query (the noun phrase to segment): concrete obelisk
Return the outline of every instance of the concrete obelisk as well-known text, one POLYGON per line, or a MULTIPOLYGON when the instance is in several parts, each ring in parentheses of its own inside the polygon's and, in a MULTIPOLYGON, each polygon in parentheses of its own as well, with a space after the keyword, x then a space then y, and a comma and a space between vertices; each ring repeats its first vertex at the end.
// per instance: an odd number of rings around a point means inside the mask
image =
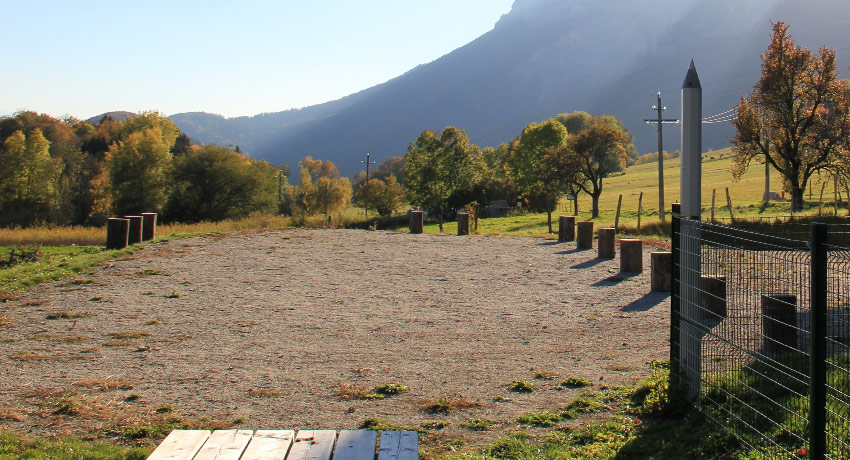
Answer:
POLYGON ((692 60, 682 87, 681 166, 681 213, 683 217, 680 228, 680 307, 682 320, 680 324, 680 370, 683 374, 683 379, 687 386, 687 397, 691 402, 700 398, 701 378, 701 342, 706 333, 706 325, 700 324, 701 312, 701 229, 699 220, 701 212, 702 102, 702 88, 692 60))

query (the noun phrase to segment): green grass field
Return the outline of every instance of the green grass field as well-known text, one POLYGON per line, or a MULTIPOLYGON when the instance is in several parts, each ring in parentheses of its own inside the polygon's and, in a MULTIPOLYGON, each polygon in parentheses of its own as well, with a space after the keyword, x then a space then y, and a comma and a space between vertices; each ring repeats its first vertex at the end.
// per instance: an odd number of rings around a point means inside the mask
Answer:
MULTIPOLYGON (((600 198, 600 215, 596 219, 591 219, 591 199, 586 193, 579 196, 579 213, 576 220, 592 220, 596 228, 614 226, 619 196, 623 195, 619 223, 620 233, 664 237, 669 231, 669 217, 666 226, 661 224, 658 213, 658 163, 650 163, 627 168, 625 174, 606 179, 603 183, 603 192, 600 198), (638 207, 642 192, 641 227, 638 232, 638 207)), ((790 195, 786 195, 789 200, 772 202, 764 207, 762 200, 764 189, 764 164, 753 164, 739 181, 734 181, 731 172, 733 162, 731 148, 704 153, 702 188, 702 213, 705 221, 711 218, 712 197, 715 197, 715 218, 720 221, 728 221, 730 215, 726 199, 727 187, 732 204, 732 213, 736 219, 752 219, 790 216, 790 195)), ((479 219, 478 234, 546 237, 553 238, 548 232, 545 213, 530 213, 511 217, 479 219)), ((827 216, 835 213, 832 177, 815 175, 811 185, 812 195, 806 191, 803 215, 817 215, 819 210, 827 216), (823 207, 819 208, 820 190, 825 182, 823 207)), ((664 161, 665 205, 669 213, 672 203, 680 199, 680 158, 664 161)), ((553 216, 553 230, 557 231, 557 218, 558 214, 573 215, 572 201, 562 200, 553 216)), ((781 177, 776 171, 772 171, 770 181, 772 191, 779 193, 782 187, 781 177)), ((846 215, 847 197, 839 190, 839 195, 844 203, 838 210, 838 215, 846 215)), ((456 223, 450 221, 444 225, 444 233, 457 233, 456 223)), ((438 233, 438 227, 435 222, 425 226, 426 233, 438 233)))

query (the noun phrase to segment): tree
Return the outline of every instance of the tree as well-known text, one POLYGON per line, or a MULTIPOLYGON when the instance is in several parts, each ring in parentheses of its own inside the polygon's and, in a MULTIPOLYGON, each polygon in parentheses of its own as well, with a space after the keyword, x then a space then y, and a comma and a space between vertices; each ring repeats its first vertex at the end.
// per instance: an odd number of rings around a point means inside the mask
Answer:
POLYGON ((362 184, 355 196, 356 201, 358 206, 365 209, 374 211, 383 217, 390 216, 400 208, 403 202, 404 190, 396 180, 394 175, 390 175, 385 183, 382 179, 372 179, 362 184))
POLYGON ((568 134, 566 128, 557 120, 553 118, 541 123, 530 123, 523 131, 521 135, 514 145, 506 161, 506 171, 513 185, 523 196, 529 200, 531 207, 546 212, 549 232, 553 233, 551 214, 556 208, 562 191, 560 182, 549 180, 546 176, 547 172, 543 166, 543 160, 546 150, 566 145, 568 134))
POLYGON ((16 131, 6 138, 0 151, 0 210, 2 224, 31 225, 37 221, 46 219, 50 199, 53 197, 61 166, 60 161, 51 158, 49 152, 50 144, 39 129, 35 128, 26 136, 22 130, 16 131))
POLYGON ((224 147, 207 145, 175 157, 173 173, 174 189, 169 199, 166 214, 167 219, 189 222, 214 221, 246 217, 253 212, 271 212, 276 208, 277 198, 277 168, 265 162, 248 159, 224 147))
POLYGON ((352 194, 351 183, 347 177, 333 179, 332 177, 320 177, 314 188, 314 197, 311 197, 310 202, 315 204, 314 211, 320 211, 328 217, 331 213, 344 209, 350 202, 352 194))
POLYGON ((166 203, 171 182, 169 175, 171 170, 171 160, 170 145, 166 143, 159 127, 137 132, 132 132, 122 141, 116 142, 109 148, 106 157, 110 177, 113 211, 120 215, 137 214, 144 212, 160 212, 166 203))
POLYGON ((606 115, 595 117, 590 127, 571 137, 570 145, 575 153, 578 169, 584 180, 580 180, 575 184, 592 197, 592 215, 595 219, 599 214, 599 198, 603 189, 603 179, 612 173, 623 170, 626 164, 628 146, 632 143, 630 137, 616 118, 606 115))
POLYGON ((481 183, 486 167, 479 148, 470 145, 466 132, 450 125, 441 132, 429 130, 422 132, 415 141, 411 142, 404 158, 405 162, 404 187, 407 199, 414 206, 422 207, 438 217, 439 228, 442 232, 445 214, 453 210, 451 203, 453 198, 472 191, 481 183))
POLYGON ((762 58, 762 73, 751 94, 738 103, 734 123, 736 133, 733 139, 735 157, 734 178, 739 179, 754 158, 762 157, 781 174, 792 195, 792 211, 801 211, 803 207, 803 192, 809 180, 814 173, 827 167, 841 145, 841 136, 847 137, 847 113, 850 108, 844 87, 837 79, 835 52, 822 46, 816 57, 810 50, 797 47, 789 32, 789 27, 781 21, 773 25, 771 41, 762 58))
POLYGON ((396 176, 396 182, 403 185, 403 179, 405 165, 404 157, 400 156, 394 156, 384 159, 374 170, 373 177, 379 179, 387 183, 390 176, 396 176), (403 178, 400 183, 399 178, 403 178))

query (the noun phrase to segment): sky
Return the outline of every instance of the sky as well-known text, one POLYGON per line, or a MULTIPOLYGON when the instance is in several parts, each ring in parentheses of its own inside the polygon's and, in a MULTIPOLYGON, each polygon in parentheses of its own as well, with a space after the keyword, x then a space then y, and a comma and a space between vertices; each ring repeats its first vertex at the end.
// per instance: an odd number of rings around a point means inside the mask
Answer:
POLYGON ((428 63, 492 30, 499 18, 510 11, 513 0, 268 0, 219 1, 215 0, 124 1, 0 0, 0 63, 0 115, 24 109, 58 116, 70 115, 85 119, 109 111, 157 110, 167 115, 201 110, 230 117, 280 111, 331 101, 384 82, 422 64, 428 63))

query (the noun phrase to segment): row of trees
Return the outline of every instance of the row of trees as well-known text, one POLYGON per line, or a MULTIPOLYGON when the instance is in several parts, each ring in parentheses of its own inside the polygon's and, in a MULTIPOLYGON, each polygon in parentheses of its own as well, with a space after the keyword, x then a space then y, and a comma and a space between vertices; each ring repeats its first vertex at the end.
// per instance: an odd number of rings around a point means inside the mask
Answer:
POLYGON ((551 215, 563 195, 584 192, 591 196, 593 217, 599 216, 598 202, 603 190, 603 179, 625 168, 628 159, 637 157, 629 134, 620 121, 610 116, 592 116, 584 111, 562 114, 541 123, 530 123, 520 136, 509 143, 483 149, 470 143, 465 131, 449 126, 441 132, 426 130, 410 145, 404 159, 405 170, 404 189, 408 200, 412 205, 424 208, 437 217, 442 230, 442 220, 467 204, 485 204, 495 197, 515 196, 528 204, 531 209, 547 212, 550 232, 552 230, 551 215))
POLYGON ((72 118, 62 120, 32 112, 21 112, 12 117, 0 117, 0 225, 31 225, 36 223, 100 225, 110 215, 137 214, 141 212, 160 212, 166 220, 196 221, 238 218, 253 212, 274 212, 277 205, 279 169, 263 161, 255 161, 225 147, 192 145, 191 141, 172 121, 156 112, 141 113, 121 123, 105 117, 97 126, 72 118))

